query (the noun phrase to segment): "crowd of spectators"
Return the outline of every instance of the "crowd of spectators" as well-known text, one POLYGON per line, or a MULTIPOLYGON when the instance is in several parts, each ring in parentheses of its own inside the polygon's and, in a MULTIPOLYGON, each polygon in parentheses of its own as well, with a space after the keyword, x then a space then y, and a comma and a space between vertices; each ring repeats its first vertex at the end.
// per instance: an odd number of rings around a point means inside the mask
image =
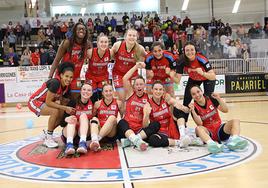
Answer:
MULTIPOLYGON (((89 39, 93 44, 99 33, 103 32, 110 37, 111 45, 124 35, 124 31, 133 26, 139 33, 139 37, 140 43, 146 46, 151 44, 145 41, 149 37, 153 39, 149 42, 160 41, 165 45, 166 49, 178 54, 182 54, 183 45, 188 41, 194 41, 198 47, 199 51, 210 58, 240 58, 249 57, 250 49, 251 39, 264 38, 268 38, 268 21, 263 28, 258 22, 250 28, 246 28, 242 24, 238 27, 234 29, 227 23, 223 23, 220 18, 218 21, 214 17, 209 24, 193 24, 190 18, 186 16, 183 20, 175 16, 163 18, 157 15, 138 15, 134 14, 130 15, 125 13, 120 21, 121 25, 119 25, 115 17, 110 18, 106 16, 102 19, 97 15, 95 19, 89 18, 85 19, 81 18, 77 22, 83 22, 88 28, 90 35, 89 39)), ((63 39, 70 36, 71 29, 75 23, 71 17, 66 21, 57 16, 50 20, 46 26, 41 25, 33 36, 32 27, 27 20, 22 24, 18 21, 14 26, 11 20, 4 29, 0 38, 9 48, 4 57, 8 65, 12 66, 23 65, 21 66, 34 65, 50 65, 53 61, 58 46, 63 39), (16 54, 17 45, 34 45, 38 46, 31 49, 27 48, 19 54, 16 54)))

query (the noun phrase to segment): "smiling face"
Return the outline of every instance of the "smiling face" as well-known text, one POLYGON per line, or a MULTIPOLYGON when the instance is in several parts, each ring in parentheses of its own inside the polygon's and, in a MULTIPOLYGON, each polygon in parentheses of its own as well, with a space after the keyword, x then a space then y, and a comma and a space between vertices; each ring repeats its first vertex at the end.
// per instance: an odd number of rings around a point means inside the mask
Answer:
POLYGON ((81 98, 84 99, 89 100, 89 99, 92 95, 92 86, 88 84, 84 84, 81 89, 81 98))
POLYGON ((204 93, 203 92, 199 87, 195 86, 191 88, 190 92, 193 99, 198 103, 199 103, 203 100, 204 96, 203 95, 204 93))
POLYGON ((159 99, 163 96, 164 92, 164 88, 162 84, 158 83, 157 83, 153 85, 152 92, 153 98, 158 99, 159 99))
POLYGON ((113 99, 113 90, 112 85, 105 85, 103 88, 102 94, 104 98, 105 99, 109 101, 113 99))
POLYGON ((141 78, 137 78, 134 82, 134 91, 138 96, 142 96, 144 92, 145 87, 145 83, 143 79, 141 78))
POLYGON ((60 74, 61 81, 61 85, 64 86, 69 86, 70 85, 72 80, 73 80, 73 71, 68 70, 66 71, 65 72, 60 74))
POLYGON ((78 24, 76 28, 76 35, 79 39, 83 39, 85 37, 86 33, 86 27, 82 24, 78 24))
POLYGON ((194 46, 190 44, 189 44, 185 46, 185 54, 187 58, 191 61, 193 61, 195 58, 196 53, 195 46, 194 46))
POLYGON ((125 40, 126 40, 127 43, 131 45, 134 45, 137 40, 137 31, 132 29, 131 29, 127 31, 125 40))
POLYGON ((97 47, 103 51, 105 51, 108 47, 109 43, 108 38, 107 36, 100 36, 97 42, 97 47))
POLYGON ((157 59, 161 59, 163 55, 163 50, 159 44, 158 46, 154 46, 152 51, 155 58, 157 59))

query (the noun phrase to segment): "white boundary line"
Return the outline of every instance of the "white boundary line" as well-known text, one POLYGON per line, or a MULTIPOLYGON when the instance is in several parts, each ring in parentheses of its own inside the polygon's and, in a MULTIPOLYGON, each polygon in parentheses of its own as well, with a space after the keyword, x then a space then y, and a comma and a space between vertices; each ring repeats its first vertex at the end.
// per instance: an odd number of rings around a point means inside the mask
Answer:
POLYGON ((117 145, 119 154, 120 161, 122 173, 123 176, 124 188, 132 188, 132 182, 131 182, 129 174, 127 165, 126 160, 124 154, 123 148, 122 148, 120 143, 118 142, 120 141, 117 141, 117 145))

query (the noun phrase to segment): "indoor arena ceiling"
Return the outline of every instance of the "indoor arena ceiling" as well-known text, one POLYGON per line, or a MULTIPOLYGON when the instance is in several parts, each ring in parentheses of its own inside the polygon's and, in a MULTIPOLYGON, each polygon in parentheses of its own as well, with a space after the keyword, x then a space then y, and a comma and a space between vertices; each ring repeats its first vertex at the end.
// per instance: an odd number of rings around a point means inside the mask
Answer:
POLYGON ((137 1, 135 0, 51 0, 52 5, 73 5, 92 4, 105 3, 122 2, 126 2, 137 1))

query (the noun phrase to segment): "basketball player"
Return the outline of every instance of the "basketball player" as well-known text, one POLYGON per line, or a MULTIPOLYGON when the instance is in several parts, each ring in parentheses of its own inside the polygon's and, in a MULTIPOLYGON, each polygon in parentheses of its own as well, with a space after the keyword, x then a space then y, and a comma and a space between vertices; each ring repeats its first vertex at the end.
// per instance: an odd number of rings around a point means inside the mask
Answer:
MULTIPOLYGON (((177 77, 176 72, 176 60, 174 56, 169 52, 164 50, 164 45, 160 42, 154 42, 152 45, 152 53, 147 55, 145 62, 146 64, 146 75, 148 80, 147 83, 151 86, 156 80, 160 80, 162 82, 165 87, 165 89, 170 95, 174 97, 173 81, 177 81, 179 80, 173 78, 177 77)), ((151 89, 151 87, 150 86, 149 93, 151 89)))
POLYGON ((41 86, 29 99, 28 104, 29 109, 33 112, 38 116, 42 115, 49 116, 48 124, 48 128, 45 137, 44 143, 47 147, 52 148, 59 146, 53 139, 53 132, 55 128, 59 125, 59 121, 62 118, 64 111, 69 114, 75 113, 75 109, 71 107, 65 105, 64 98, 68 98, 70 94, 69 87, 73 78, 74 67, 73 63, 65 62, 58 65, 58 73, 54 78, 50 79, 41 86))
MULTIPOLYGON (((124 96, 123 83, 123 76, 139 61, 144 61, 144 58, 146 54, 144 47, 137 43, 138 34, 136 30, 132 28, 131 28, 126 31, 126 32, 124 41, 119 41, 114 44, 111 50, 114 55, 115 64, 113 70, 112 74, 113 76, 113 83, 115 88, 118 93, 119 99, 122 100, 126 97, 124 96)), ((133 76, 133 77, 137 77, 137 71, 133 76)))
POLYGON ((144 62, 139 62, 127 72, 123 78, 123 83, 125 91, 126 101, 126 111, 124 117, 119 121, 118 126, 118 138, 128 138, 126 139, 121 139, 122 147, 126 147, 132 144, 138 149, 142 151, 146 151, 148 144, 142 140, 147 138, 151 135, 158 132, 160 126, 159 122, 155 122, 148 124, 150 125, 144 123, 148 123, 143 121, 144 115, 143 109, 145 104, 148 102, 148 95, 144 92, 145 86, 145 80, 141 76, 135 79, 132 88, 130 80, 134 73, 140 68, 145 68, 144 62))
MULTIPOLYGON (((72 35, 71 37, 64 40, 63 41, 59 47, 56 56, 54 60, 49 74, 49 78, 53 78, 52 77, 55 71, 55 67, 61 62, 59 61, 68 61, 73 63, 75 67, 73 80, 70 87, 72 93, 78 93, 80 92, 81 82, 79 81, 80 75, 81 70, 85 60, 87 53, 87 49, 89 48, 88 39, 88 31, 86 27, 83 23, 77 22, 79 23, 76 23, 72 30, 72 35)), ((72 95, 75 96, 75 94, 72 95)))
MULTIPOLYGON (((93 104, 90 98, 92 95, 92 87, 90 84, 86 83, 81 87, 80 95, 75 102, 75 103, 71 104, 76 110, 76 114, 65 118, 65 121, 68 123, 66 127, 64 127, 63 131, 63 135, 62 137, 64 142, 66 142, 66 146, 65 153, 67 155, 71 155, 75 153, 74 145, 77 145, 78 147, 76 151, 79 153, 83 154, 87 153, 87 146, 86 142, 88 137, 90 134, 89 130, 89 126, 93 126, 97 125, 98 127, 98 119, 94 117, 93 116, 93 104)), ((95 150, 100 145, 96 146, 91 141, 90 148, 90 149, 95 150)))
POLYGON ((111 84, 105 84, 102 89, 102 93, 103 99, 102 99, 98 101, 94 104, 94 115, 96 115, 99 120, 99 125, 95 124, 91 126, 91 134, 94 138, 98 137, 98 140, 91 140, 94 142, 99 142, 103 138, 108 136, 109 140, 113 140, 115 138, 117 129, 117 118, 119 111, 121 115, 122 118, 123 112, 123 106, 122 102, 114 98, 113 97, 113 88, 111 84))
POLYGON ((189 105, 190 109, 193 119, 197 125, 196 130, 196 134, 207 144, 209 153, 218 153, 223 151, 223 144, 218 144, 223 141, 227 141, 227 147, 231 150, 241 150, 245 148, 249 143, 244 139, 239 136, 240 132, 240 121, 236 119, 233 119, 223 124, 219 115, 218 110, 224 113, 228 113, 228 108, 226 104, 222 99, 218 93, 212 93, 211 96, 205 96, 199 85, 195 85, 190 88, 191 95, 194 100, 194 104, 189 105))
POLYGON ((109 41, 107 36, 102 33, 98 36, 97 41, 97 48, 89 49, 87 53, 88 58, 89 60, 88 67, 87 71, 85 75, 86 82, 91 83, 91 84, 93 88, 93 94, 92 99, 93 103, 101 99, 101 90, 104 84, 109 83, 108 64, 111 60, 111 55, 109 47, 109 41))
POLYGON ((145 117, 148 125, 150 121, 151 122, 160 122, 160 129, 158 133, 152 135, 148 138, 148 142, 150 146, 157 147, 176 146, 183 147, 187 147, 191 142, 191 138, 187 135, 180 137, 179 133, 170 111, 170 106, 172 106, 186 112, 190 112, 189 111, 188 107, 183 106, 176 101, 176 99, 172 98, 169 94, 165 94, 164 87, 161 81, 155 81, 152 86, 152 96, 149 100, 144 107, 144 119, 145 117))
MULTIPOLYGON (((209 62, 207 58, 201 54, 197 52, 194 44, 190 42, 187 42, 184 47, 184 54, 182 59, 180 59, 179 64, 177 67, 177 72, 179 76, 178 79, 180 80, 184 70, 189 76, 185 90, 184 95, 183 105, 187 107, 190 103, 192 99, 190 92, 190 88, 194 85, 199 85, 203 84, 204 88, 204 91, 205 95, 209 96, 214 92, 216 77, 215 73, 209 62)), ((188 118, 189 114, 181 111, 177 111, 180 115, 178 120, 180 126, 182 130, 185 125, 185 124, 188 120, 188 118)), ((179 132, 184 132, 183 130, 179 132)))

